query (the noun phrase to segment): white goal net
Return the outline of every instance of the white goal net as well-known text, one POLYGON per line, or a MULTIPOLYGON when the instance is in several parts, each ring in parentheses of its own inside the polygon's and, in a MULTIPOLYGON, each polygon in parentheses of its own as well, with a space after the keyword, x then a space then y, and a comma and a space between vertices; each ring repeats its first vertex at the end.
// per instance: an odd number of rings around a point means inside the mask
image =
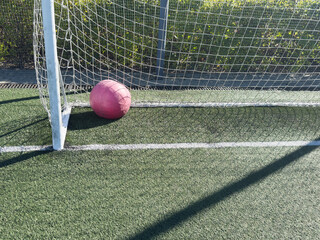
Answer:
MULTIPOLYGON (((255 106, 282 105, 316 105, 320 103, 320 20, 320 2, 315 0, 148 0, 54 0, 56 37, 62 100, 64 104, 80 105, 88 104, 90 90, 101 80, 112 79, 124 84, 131 90, 133 106, 167 106, 171 107, 188 106, 232 106, 251 105, 255 106)), ((47 72, 45 54, 41 0, 35 0, 34 29, 34 49, 38 83, 43 103, 49 110, 47 72)))

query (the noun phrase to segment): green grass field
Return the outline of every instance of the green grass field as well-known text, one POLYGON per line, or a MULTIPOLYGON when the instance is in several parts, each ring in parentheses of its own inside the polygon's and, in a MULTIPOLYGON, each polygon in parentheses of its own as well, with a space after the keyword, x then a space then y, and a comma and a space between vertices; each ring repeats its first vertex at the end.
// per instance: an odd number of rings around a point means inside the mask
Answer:
MULTIPOLYGON (((320 148, 315 146, 296 147, 235 148, 201 149, 98 151, 80 151, 0 153, 0 239, 317 239, 320 234, 320 162, 320 148)), ((320 135, 320 108, 274 107, 270 108, 153 109, 132 108, 125 117, 117 121, 109 121, 96 117, 89 108, 73 109, 67 136, 67 145, 106 144, 204 142, 229 142, 318 140, 320 135)), ((0 94, 0 146, 41 145, 51 145, 50 127, 46 113, 40 103, 37 91, 25 89, 1 89, 0 94)))

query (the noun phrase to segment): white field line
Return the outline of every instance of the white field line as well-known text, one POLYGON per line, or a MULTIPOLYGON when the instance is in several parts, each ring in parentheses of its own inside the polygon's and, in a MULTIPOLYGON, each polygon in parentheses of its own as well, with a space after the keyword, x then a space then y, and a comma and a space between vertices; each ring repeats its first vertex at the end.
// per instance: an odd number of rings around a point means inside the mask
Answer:
MULTIPOLYGON (((273 142, 231 142, 209 143, 182 143, 160 144, 96 144, 88 145, 70 146, 63 148, 64 151, 105 150, 141 150, 164 149, 206 149, 229 148, 251 148, 274 147, 295 147, 316 146, 320 146, 320 141, 275 141, 273 142)), ((13 146, 11 147, 0 147, 0 153, 17 152, 44 151, 52 151, 52 146, 13 146)))
MULTIPOLYGON (((245 103, 247 102, 241 103, 231 103, 233 102, 227 103, 216 102, 200 103, 190 103, 186 102, 182 103, 168 102, 169 103, 157 102, 146 102, 144 103, 133 103, 131 104, 131 108, 197 108, 216 107, 220 108, 221 107, 320 107, 320 103, 314 102, 307 103, 301 102, 286 102, 264 103, 255 103, 257 102, 249 103, 251 102, 245 103)), ((90 107, 90 103, 84 103, 78 102, 69 104, 73 107, 90 107)))
POLYGON ((53 150, 52 146, 9 146, 7 147, 0 147, 0 153, 20 152, 24 152, 39 151, 51 151, 53 150))

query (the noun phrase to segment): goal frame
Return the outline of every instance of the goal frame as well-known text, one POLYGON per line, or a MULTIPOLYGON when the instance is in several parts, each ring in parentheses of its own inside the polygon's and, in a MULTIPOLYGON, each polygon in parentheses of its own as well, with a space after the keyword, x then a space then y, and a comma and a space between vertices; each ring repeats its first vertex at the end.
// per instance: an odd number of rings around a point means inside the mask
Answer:
POLYGON ((49 94, 50 110, 51 119, 52 139, 53 150, 63 150, 66 135, 68 122, 71 110, 70 106, 66 107, 62 113, 62 110, 60 96, 60 71, 57 52, 56 33, 55 27, 54 0, 42 0, 43 31, 44 31, 45 52, 47 72, 49 94))
MULTIPOLYGON (((47 95, 49 98, 49 107, 45 107, 49 114, 49 119, 51 123, 52 133, 52 145, 54 150, 62 150, 65 142, 70 114, 73 107, 90 107, 89 104, 83 105, 83 103, 72 103, 72 99, 68 104, 64 90, 66 83, 62 82, 63 71, 60 67, 57 45, 59 44, 56 31, 59 29, 56 25, 55 14, 55 0, 41 0, 43 32, 44 48, 44 58, 40 60, 46 70, 42 73, 47 80, 47 84, 38 83, 39 88, 44 87, 48 89, 47 95)), ((208 101, 206 102, 138 102, 132 104, 131 107, 147 108, 158 107, 172 107, 176 108, 187 107, 241 107, 256 106, 261 107, 284 106, 320 106, 320 102, 261 102, 242 102, 238 103, 234 102, 213 102, 208 101)), ((170 42, 170 34, 167 35, 168 29, 167 28, 169 11, 169 0, 159 0, 158 17, 158 22, 154 26, 159 33, 154 38, 156 42, 154 48, 156 52, 156 62, 153 66, 155 70, 153 76, 156 81, 167 81, 165 70, 166 70, 165 61, 167 36, 170 42)), ((216 81, 220 80, 220 75, 223 73, 218 71, 219 77, 216 81)), ((173 89, 175 85, 167 85, 173 89)), ((227 72, 228 76, 233 72, 227 72)), ((186 88, 189 89, 191 82, 186 88)), ((237 78, 232 81, 238 81, 237 78)), ((148 85, 144 88, 148 89, 148 85)), ((208 89, 211 89, 209 85, 208 89)))

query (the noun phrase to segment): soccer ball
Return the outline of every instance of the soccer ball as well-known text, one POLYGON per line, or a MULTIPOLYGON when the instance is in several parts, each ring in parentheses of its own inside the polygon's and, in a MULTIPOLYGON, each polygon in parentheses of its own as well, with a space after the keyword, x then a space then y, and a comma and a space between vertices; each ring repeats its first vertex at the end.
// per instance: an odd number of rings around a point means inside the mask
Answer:
POLYGON ((95 113, 99 116, 103 118, 110 119, 117 119, 122 117, 129 111, 131 103, 131 95, 129 91, 126 86, 122 84, 112 80, 103 80, 98 83, 92 90, 90 94, 90 103, 91 107, 95 113))

